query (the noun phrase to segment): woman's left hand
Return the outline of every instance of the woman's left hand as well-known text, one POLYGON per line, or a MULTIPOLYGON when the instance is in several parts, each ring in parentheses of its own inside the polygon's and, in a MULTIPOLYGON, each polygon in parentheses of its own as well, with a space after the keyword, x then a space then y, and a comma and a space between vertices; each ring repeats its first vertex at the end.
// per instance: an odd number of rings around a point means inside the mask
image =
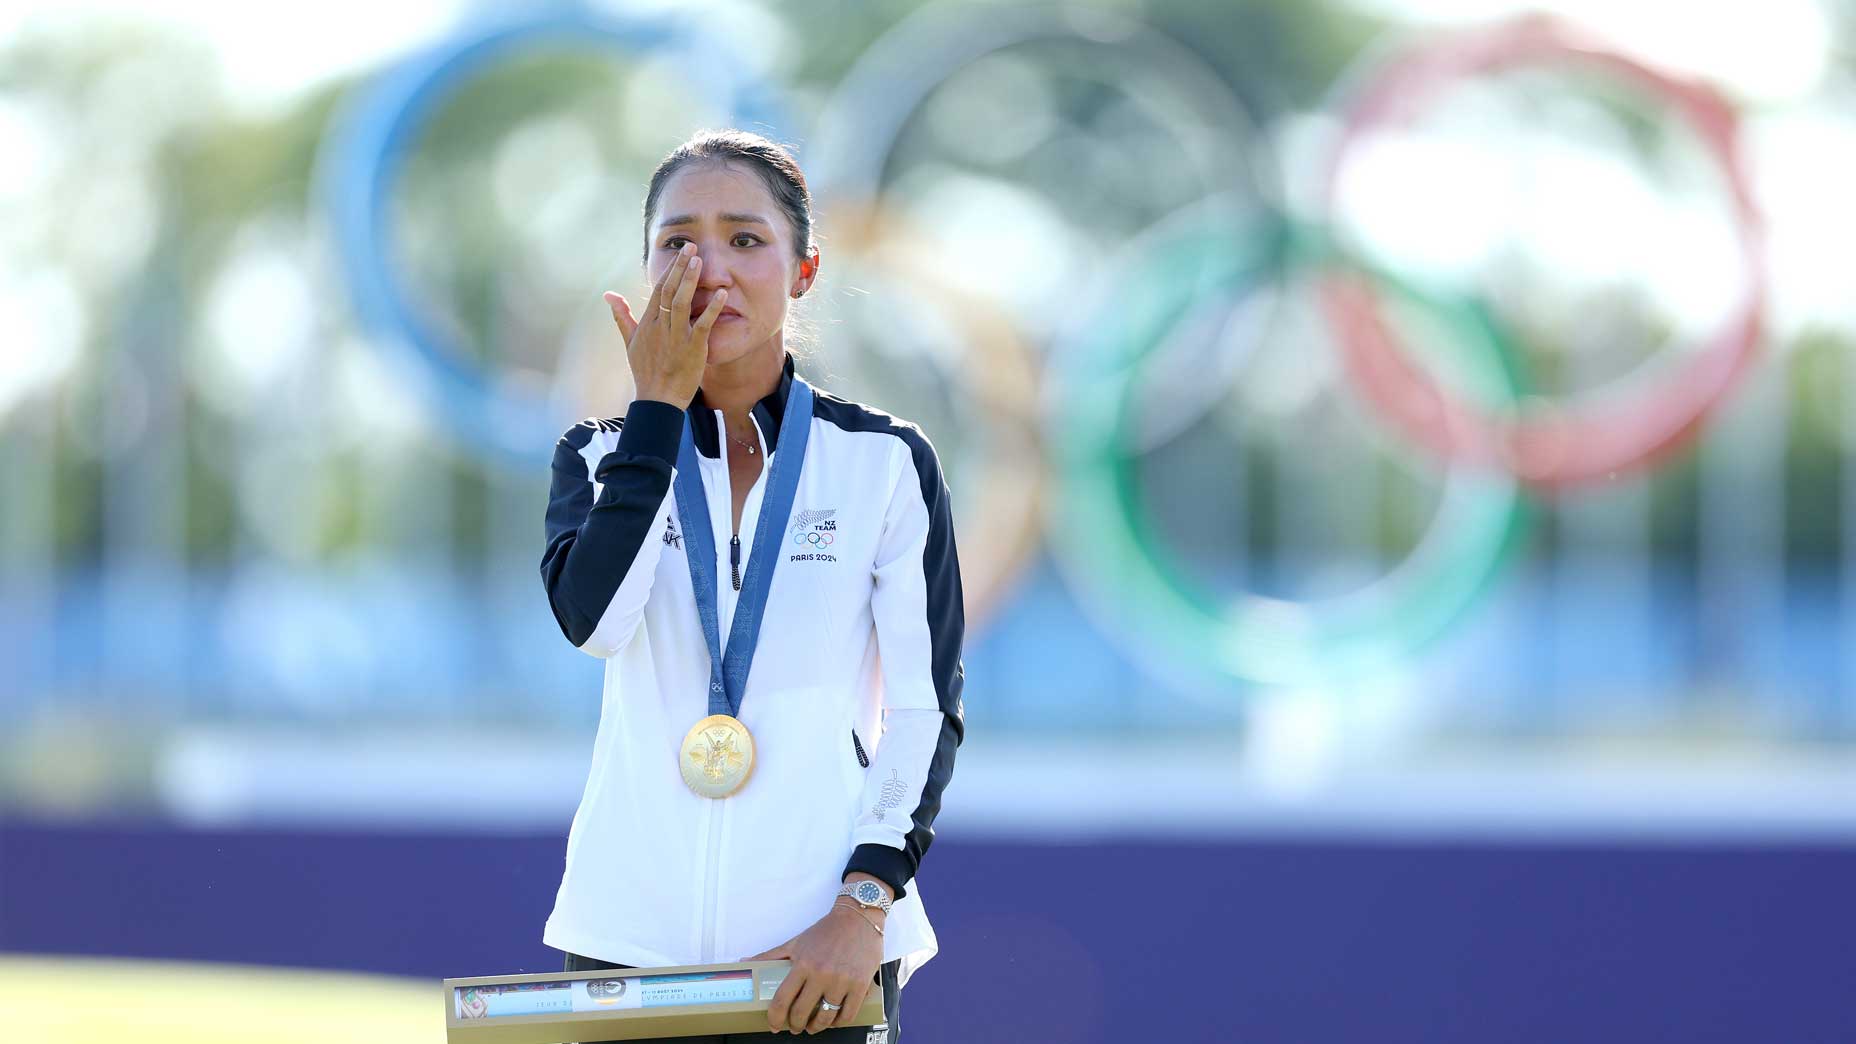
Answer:
POLYGON ((863 1004, 883 959, 883 939, 866 915, 836 903, 825 916, 792 940, 743 960, 750 961, 787 959, 793 966, 767 1009, 770 1031, 816 1034, 851 1019, 863 1004), (839 1011, 826 1011, 819 1005, 822 1000, 841 1006, 839 1011))

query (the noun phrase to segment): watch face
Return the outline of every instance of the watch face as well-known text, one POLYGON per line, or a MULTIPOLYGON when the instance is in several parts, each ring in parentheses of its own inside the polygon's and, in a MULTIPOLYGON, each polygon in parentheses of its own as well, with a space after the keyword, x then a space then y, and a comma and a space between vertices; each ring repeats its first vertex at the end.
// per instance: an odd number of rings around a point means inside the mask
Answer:
POLYGON ((855 898, 860 902, 866 905, 873 905, 879 903, 882 892, 874 882, 865 881, 858 884, 855 888, 855 898))

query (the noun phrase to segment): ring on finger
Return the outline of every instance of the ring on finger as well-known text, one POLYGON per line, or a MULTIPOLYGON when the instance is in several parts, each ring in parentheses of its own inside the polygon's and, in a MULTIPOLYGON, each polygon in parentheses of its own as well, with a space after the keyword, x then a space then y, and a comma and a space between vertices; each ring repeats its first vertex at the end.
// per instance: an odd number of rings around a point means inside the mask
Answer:
POLYGON ((820 1004, 820 1008, 827 1012, 835 1012, 841 1010, 843 1006, 840 1004, 834 1004, 828 1001, 821 1000, 820 1004))

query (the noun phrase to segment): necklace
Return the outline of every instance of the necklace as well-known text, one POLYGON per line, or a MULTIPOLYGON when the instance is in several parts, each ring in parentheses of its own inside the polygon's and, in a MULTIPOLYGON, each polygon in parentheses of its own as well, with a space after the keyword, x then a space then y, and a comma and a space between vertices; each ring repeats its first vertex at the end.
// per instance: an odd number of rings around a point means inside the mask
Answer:
POLYGON ((731 433, 728 433, 728 438, 732 441, 746 449, 753 456, 756 452, 756 446, 752 443, 741 439, 735 436, 731 433))

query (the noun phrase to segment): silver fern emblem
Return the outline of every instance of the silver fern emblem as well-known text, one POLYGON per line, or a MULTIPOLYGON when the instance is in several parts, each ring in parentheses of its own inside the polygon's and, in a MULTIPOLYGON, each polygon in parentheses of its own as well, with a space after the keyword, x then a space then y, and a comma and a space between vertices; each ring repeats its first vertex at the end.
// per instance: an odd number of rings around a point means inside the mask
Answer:
POLYGON ((795 515, 792 527, 792 531, 796 532, 805 530, 818 523, 833 519, 836 509, 814 510, 802 510, 795 515))
POLYGON ((884 821, 887 812, 901 806, 905 795, 905 785, 899 776, 899 770, 892 769, 891 779, 883 783, 878 802, 873 808, 872 813, 875 819, 880 822, 884 821))

